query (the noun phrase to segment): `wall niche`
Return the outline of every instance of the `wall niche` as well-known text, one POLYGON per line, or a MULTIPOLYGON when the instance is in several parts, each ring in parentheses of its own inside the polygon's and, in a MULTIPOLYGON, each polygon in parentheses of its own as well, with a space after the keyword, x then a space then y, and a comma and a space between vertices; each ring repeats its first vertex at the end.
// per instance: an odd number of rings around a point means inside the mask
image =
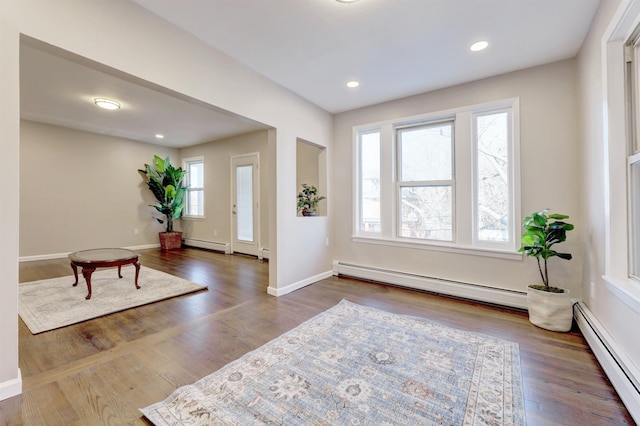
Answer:
MULTIPOLYGON (((317 187, 319 196, 327 196, 326 148, 298 138, 296 146, 296 195, 302 190, 304 184, 317 187)), ((317 216, 327 216, 327 200, 325 199, 318 203, 317 216)), ((298 216, 302 216, 302 212, 298 211, 298 216)))

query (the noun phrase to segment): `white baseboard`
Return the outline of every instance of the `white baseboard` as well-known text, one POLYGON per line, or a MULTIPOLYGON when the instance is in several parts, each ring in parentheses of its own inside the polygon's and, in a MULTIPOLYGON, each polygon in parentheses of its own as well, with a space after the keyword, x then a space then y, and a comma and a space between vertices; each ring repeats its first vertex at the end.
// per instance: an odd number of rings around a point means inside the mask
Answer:
POLYGON ((226 254, 230 254, 231 252, 229 243, 214 242, 214 241, 196 239, 188 238, 183 238, 183 244, 187 246, 206 249, 210 250, 223 252, 226 254))
MULTIPOLYGON (((67 258, 70 252, 66 252, 64 253, 58 253, 38 255, 26 256, 19 257, 19 262, 26 262, 44 260, 67 258)), ((154 243, 156 244, 151 244, 135 246, 123 247, 131 250, 140 250, 160 247, 160 243, 154 243)))
POLYGON ((22 383, 21 372, 18 368, 18 376, 17 378, 0 383, 0 401, 10 398, 14 396, 22 394, 22 383))
POLYGON ((640 371, 615 342, 583 302, 578 302, 574 307, 574 317, 581 331, 597 359, 623 402, 636 423, 640 424, 640 371))
POLYGON ((332 271, 328 271, 323 273, 316 275, 281 288, 280 287, 276 288, 269 286, 267 289, 267 293, 274 296, 279 297, 304 287, 318 281, 331 277, 334 273, 332 271))
POLYGON ((439 278, 401 272, 359 265, 350 264, 334 261, 333 268, 335 275, 341 275, 416 289, 494 304, 522 309, 527 309, 526 292, 522 292, 476 284, 449 280, 439 278))

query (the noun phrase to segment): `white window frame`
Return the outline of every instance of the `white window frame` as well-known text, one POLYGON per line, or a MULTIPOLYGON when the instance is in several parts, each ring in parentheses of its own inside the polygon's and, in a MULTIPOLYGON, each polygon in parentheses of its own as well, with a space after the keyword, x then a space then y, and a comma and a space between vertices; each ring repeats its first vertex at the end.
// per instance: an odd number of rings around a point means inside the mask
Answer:
POLYGON ((473 230, 472 235, 473 241, 473 245, 477 247, 498 248, 510 248, 511 242, 515 242, 515 247, 519 249, 520 213, 518 206, 520 206, 520 181, 519 160, 520 156, 519 131, 519 107, 517 103, 508 107, 489 108, 476 110, 472 113, 472 121, 473 167, 473 200, 472 204, 473 214, 473 230), (478 182, 476 178, 478 174, 478 163, 477 148, 478 140, 476 121, 479 116, 495 114, 504 112, 508 114, 509 126, 510 131, 508 145, 509 150, 508 155, 509 166, 508 171, 508 190, 511 195, 512 201, 509 205, 509 216, 510 222, 507 228, 508 234, 508 243, 496 242, 485 240, 480 240, 478 237, 479 232, 478 217, 478 182))
POLYGON ((628 194, 629 182, 629 167, 621 167, 621 164, 629 164, 629 138, 630 124, 627 118, 626 76, 625 44, 631 40, 637 28, 640 15, 640 0, 630 0, 622 3, 602 38, 602 49, 605 62, 603 69, 604 122, 603 131, 605 161, 604 163, 605 233, 605 273, 603 277, 608 289, 631 308, 640 313, 640 284, 629 276, 630 266, 630 255, 629 234, 631 230, 629 213, 630 203, 628 194))
POLYGON ((183 213, 183 218, 190 219, 205 219, 205 212, 204 179, 205 175, 204 164, 204 156, 199 156, 195 157, 186 158, 182 160, 183 168, 186 172, 185 177, 185 181, 188 187, 185 196, 185 210, 183 213), (189 165, 192 164, 197 164, 200 163, 203 165, 203 187, 192 187, 190 175, 189 170, 190 170, 189 165), (189 204, 190 194, 196 191, 202 191, 202 215, 193 214, 189 214, 188 209, 189 204))
MULTIPOLYGON (((402 221, 400 220, 402 212, 401 197, 402 199, 401 189, 407 187, 430 187, 445 186, 451 188, 452 203, 451 207, 453 216, 455 216, 456 208, 456 181, 455 174, 456 168, 455 157, 455 117, 450 117, 444 119, 432 120, 422 123, 414 123, 407 125, 394 126, 395 143, 396 161, 395 185, 396 217, 398 220, 394 221, 395 231, 395 235, 399 238, 412 238, 410 237, 400 237, 401 231, 402 221), (446 180, 416 181, 409 181, 401 180, 402 154, 402 144, 398 136, 399 132, 406 129, 436 126, 443 123, 451 123, 451 178, 446 180)), ((437 243, 442 242, 452 242, 456 240, 456 220, 452 216, 451 240, 423 239, 418 241, 429 241, 437 243)))
POLYGON ((354 242, 441 251, 513 259, 522 259, 522 254, 517 251, 519 247, 520 211, 520 174, 519 97, 448 110, 357 126, 353 127, 354 181, 353 201, 354 211, 352 238, 354 242), (396 132, 398 128, 449 120, 453 118, 454 122, 453 158, 454 162, 452 189, 454 197, 453 241, 427 240, 398 237, 399 198, 398 165, 396 132), (509 229, 510 241, 502 244, 482 242, 475 238, 475 188, 474 178, 475 174, 475 147, 473 127, 474 114, 503 110, 511 110, 510 195, 510 212, 512 220, 509 229), (360 231, 359 221, 361 193, 360 184, 360 135, 380 130, 381 164, 380 168, 381 190, 380 198, 381 224, 381 232, 373 234, 360 231))

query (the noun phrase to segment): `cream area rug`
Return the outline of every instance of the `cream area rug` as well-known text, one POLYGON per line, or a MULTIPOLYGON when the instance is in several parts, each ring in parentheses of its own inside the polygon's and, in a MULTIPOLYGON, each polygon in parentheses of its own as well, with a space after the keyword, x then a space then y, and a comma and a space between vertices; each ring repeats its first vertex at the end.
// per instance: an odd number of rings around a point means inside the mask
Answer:
POLYGON ((138 306, 207 288, 207 287, 141 265, 138 283, 141 288, 135 289, 135 267, 125 265, 122 269, 122 279, 118 278, 117 268, 99 269, 93 272, 91 279, 92 287, 92 299, 84 300, 87 293, 86 283, 81 273, 82 268, 78 268, 79 284, 73 288, 74 276, 69 276, 19 284, 19 315, 32 333, 36 334, 138 306))
POLYGON ((422 318, 393 314, 344 301, 197 382, 177 389, 165 400, 142 409, 142 413, 156 425, 242 425, 267 424, 300 425, 526 425, 518 344, 484 335, 452 329, 422 318))

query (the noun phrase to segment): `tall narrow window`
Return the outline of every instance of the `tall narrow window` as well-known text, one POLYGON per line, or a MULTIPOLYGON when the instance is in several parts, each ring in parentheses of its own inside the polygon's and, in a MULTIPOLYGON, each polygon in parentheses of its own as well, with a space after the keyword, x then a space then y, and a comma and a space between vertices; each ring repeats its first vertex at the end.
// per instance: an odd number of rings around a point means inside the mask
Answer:
POLYGON ((510 234, 512 227, 511 195, 510 150, 510 113, 506 111, 496 111, 475 115, 476 186, 475 221, 476 227, 476 237, 478 241, 494 243, 503 243, 511 240, 510 234))
POLYGON ((453 120, 397 129, 397 139, 399 151, 398 183, 399 211, 398 236, 431 240, 453 241, 453 199, 454 195, 453 150, 453 120))
POLYGON ((182 160, 186 171, 186 180, 188 187, 186 195, 186 207, 185 216, 198 217, 204 216, 204 161, 203 157, 182 160))
POLYGON ((629 231, 629 276, 640 282, 640 151, 639 147, 640 143, 640 110, 638 102, 640 98, 640 74, 639 70, 640 58, 640 27, 635 32, 625 51, 626 67, 627 129, 628 140, 627 147, 627 174, 628 178, 627 189, 628 193, 629 231))
POLYGON ((360 231, 367 233, 380 233, 380 140, 380 131, 361 133, 359 139, 359 151, 360 165, 359 169, 360 191, 359 222, 360 231))

